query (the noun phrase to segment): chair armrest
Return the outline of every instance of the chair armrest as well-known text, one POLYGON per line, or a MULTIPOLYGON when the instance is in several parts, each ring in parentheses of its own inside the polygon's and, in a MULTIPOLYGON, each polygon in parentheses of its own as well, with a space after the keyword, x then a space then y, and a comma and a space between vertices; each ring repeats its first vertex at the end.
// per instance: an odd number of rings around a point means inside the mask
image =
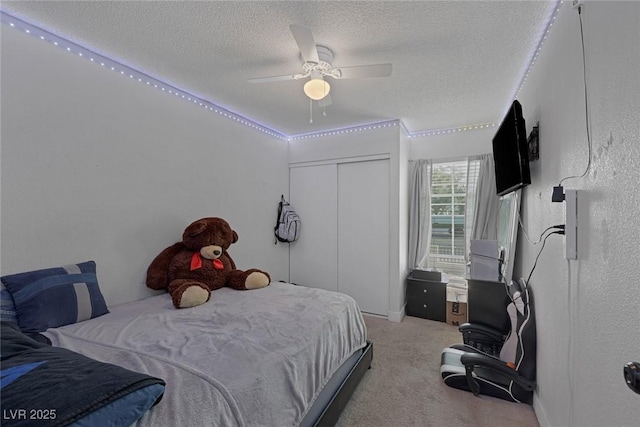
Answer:
POLYGON ((473 367, 477 367, 489 369, 517 383, 527 391, 534 391, 536 383, 522 376, 515 370, 507 365, 504 361, 478 353, 465 353, 460 357, 461 363, 465 366, 468 376, 473 371, 473 367))
POLYGON ((469 323, 465 323, 459 326, 459 330, 463 335, 470 334, 480 334, 486 337, 499 342, 503 342, 505 338, 504 334, 499 331, 489 327, 479 324, 469 323))

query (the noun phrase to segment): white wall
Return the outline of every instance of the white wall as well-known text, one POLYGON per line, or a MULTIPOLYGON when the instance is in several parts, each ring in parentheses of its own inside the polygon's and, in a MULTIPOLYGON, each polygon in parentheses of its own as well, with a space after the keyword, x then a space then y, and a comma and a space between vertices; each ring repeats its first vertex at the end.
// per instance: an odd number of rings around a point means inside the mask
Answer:
POLYGON ((94 259, 97 263, 99 282, 109 304, 140 298, 152 294, 144 285, 146 269, 153 258, 165 247, 181 239, 182 231, 192 221, 205 216, 219 216, 227 219, 239 235, 239 240, 230 250, 239 268, 258 267, 270 272, 274 280, 286 280, 288 276, 288 251, 285 245, 274 245, 273 228, 280 194, 288 194, 287 143, 146 86, 3 25, 2 29, 1 230, 1 273, 7 274, 94 259))
MULTIPOLYGON (((549 238, 531 280, 537 311, 538 365, 538 386, 534 406, 541 426, 565 427, 637 426, 640 397, 626 387, 622 374, 623 364, 631 360, 640 361, 640 257, 639 253, 640 231, 638 182, 640 178, 640 2, 588 2, 582 13, 584 30, 591 133, 593 148, 591 169, 584 178, 565 180, 564 189, 579 189, 578 214, 578 261, 564 260, 563 238, 559 236, 549 238)), ((532 164, 532 185, 524 190, 522 213, 524 225, 531 236, 538 236, 547 226, 563 222, 563 203, 551 203, 551 190, 563 177, 583 174, 588 157, 579 16, 569 2, 565 2, 520 97, 529 132, 536 121, 540 121, 540 160, 532 164)), ((528 276, 540 247, 528 244, 520 232, 515 273, 528 276)))
POLYGON ((495 127, 437 135, 410 138, 410 150, 409 157, 414 160, 421 159, 444 159, 490 153, 492 152, 492 139, 497 129, 497 124, 495 127))
POLYGON ((400 286, 393 290, 394 294, 390 295, 390 299, 395 307, 400 307, 398 319, 393 318, 389 320, 400 320, 405 316, 406 296, 406 278, 409 273, 408 252, 409 218, 409 169, 410 139, 405 132, 401 132, 398 147, 398 170, 397 177, 399 190, 397 204, 399 210, 398 237, 399 259, 397 271, 394 271, 399 282, 400 286))
POLYGON ((391 153, 399 138, 400 126, 392 122, 389 126, 379 128, 367 129, 351 132, 330 134, 300 139, 296 139, 290 142, 289 161, 293 164, 364 156, 387 155, 391 153))

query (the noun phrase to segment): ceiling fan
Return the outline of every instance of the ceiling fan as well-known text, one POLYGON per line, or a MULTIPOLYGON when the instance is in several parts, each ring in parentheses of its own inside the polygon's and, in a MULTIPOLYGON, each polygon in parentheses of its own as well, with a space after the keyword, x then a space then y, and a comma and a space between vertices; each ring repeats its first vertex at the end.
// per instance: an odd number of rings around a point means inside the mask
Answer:
POLYGON ((310 78, 304 85, 305 94, 312 100, 317 100, 320 107, 331 105, 332 101, 329 94, 330 84, 324 77, 336 79, 387 77, 392 74, 392 64, 388 63, 334 68, 332 65, 333 53, 329 48, 316 44, 311 29, 301 25, 291 24, 290 29, 300 51, 300 55, 303 62, 301 73, 278 76, 248 79, 252 83, 263 83, 310 78))

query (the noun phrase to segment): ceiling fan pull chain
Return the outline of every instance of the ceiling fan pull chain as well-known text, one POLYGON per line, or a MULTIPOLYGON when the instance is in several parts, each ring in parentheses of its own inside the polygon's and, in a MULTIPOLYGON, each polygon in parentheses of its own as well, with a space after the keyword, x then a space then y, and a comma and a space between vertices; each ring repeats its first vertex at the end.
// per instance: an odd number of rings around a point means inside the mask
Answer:
POLYGON ((310 111, 310 124, 314 123, 313 122, 312 111, 312 101, 313 100, 309 99, 310 111))

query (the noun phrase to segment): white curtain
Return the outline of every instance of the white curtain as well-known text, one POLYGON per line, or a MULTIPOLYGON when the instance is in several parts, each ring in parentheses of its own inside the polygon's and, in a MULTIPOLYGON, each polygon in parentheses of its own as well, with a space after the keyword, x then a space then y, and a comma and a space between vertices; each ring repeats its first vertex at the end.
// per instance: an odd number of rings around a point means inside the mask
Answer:
POLYGON ((496 194, 495 175, 494 163, 492 154, 485 154, 475 158, 480 161, 479 168, 477 185, 475 198, 473 219, 470 238, 474 240, 480 239, 497 240, 497 224, 499 204, 499 198, 496 194))
POLYGON ((418 160, 416 161, 410 161, 409 204, 409 228, 408 251, 409 255, 408 262, 410 267, 414 269, 426 267, 431 237, 431 205, 430 201, 431 197, 431 160, 418 160))

